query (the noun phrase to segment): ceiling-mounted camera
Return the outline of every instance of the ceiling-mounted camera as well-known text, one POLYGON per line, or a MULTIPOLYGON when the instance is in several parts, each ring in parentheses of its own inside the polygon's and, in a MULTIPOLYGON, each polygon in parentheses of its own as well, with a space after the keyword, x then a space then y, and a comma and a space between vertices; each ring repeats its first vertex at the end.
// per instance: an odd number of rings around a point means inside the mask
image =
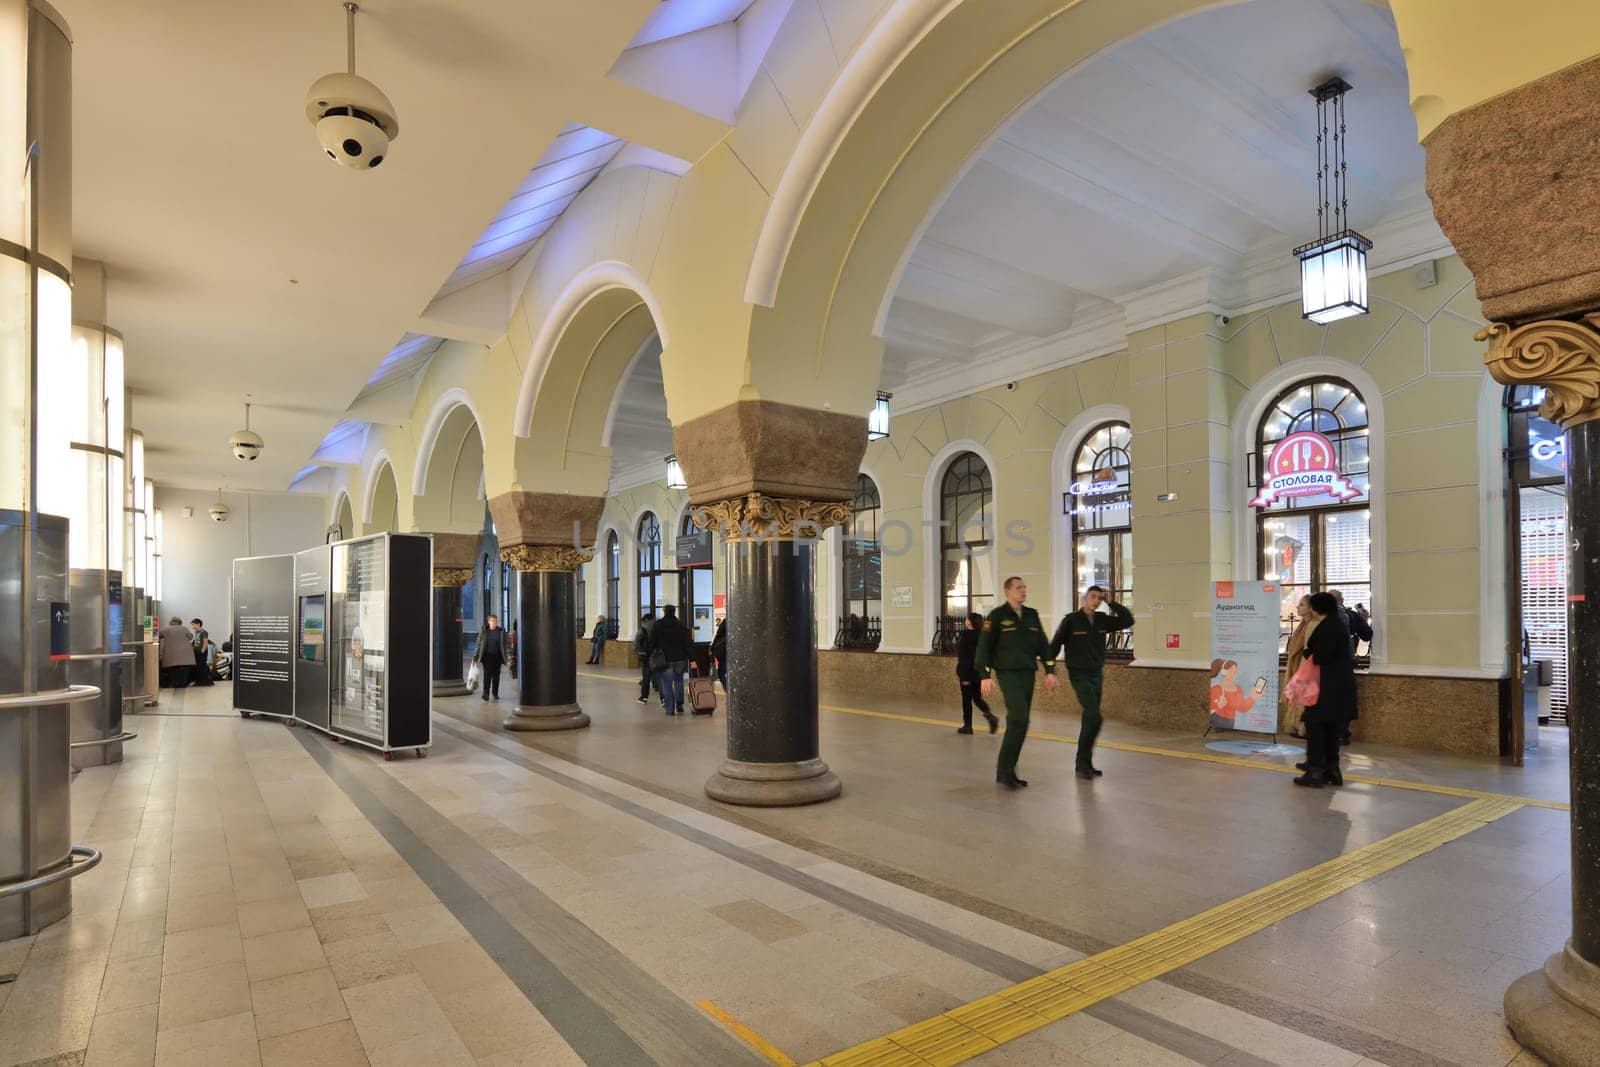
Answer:
POLYGON ((245 427, 229 437, 229 446, 235 458, 251 463, 259 457, 264 447, 264 441, 260 435, 249 429, 249 414, 251 405, 247 402, 245 406, 245 427))
POLYGON ((318 79, 306 93, 306 116, 316 129, 319 142, 328 158, 349 169, 366 170, 379 166, 387 156, 390 144, 398 135, 398 124, 394 107, 383 92, 371 82, 355 74, 354 17, 359 8, 355 2, 343 4, 347 15, 348 71, 328 74, 318 79))
POLYGON ((219 500, 210 506, 208 513, 213 522, 220 524, 226 523, 231 513, 230 508, 219 500))

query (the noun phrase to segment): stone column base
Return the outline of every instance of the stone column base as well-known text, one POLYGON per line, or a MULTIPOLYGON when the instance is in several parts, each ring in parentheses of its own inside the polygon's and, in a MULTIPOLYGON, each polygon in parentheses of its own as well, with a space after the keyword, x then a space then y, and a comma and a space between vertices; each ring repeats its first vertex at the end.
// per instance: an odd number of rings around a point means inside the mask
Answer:
POLYGON ((830 800, 839 796, 842 790, 842 782, 819 757, 799 762, 769 763, 753 763, 727 759, 705 785, 705 791, 712 799, 733 805, 767 807, 798 806, 830 800))
POLYGON ((432 683, 432 695, 439 697, 449 697, 465 695, 472 692, 463 679, 435 679, 432 683))
POLYGON ((516 732, 535 732, 569 730, 590 726, 590 718, 577 703, 563 705, 543 706, 518 705, 514 712, 505 719, 502 725, 504 729, 516 732))
POLYGON ((1556 1067, 1600 1067, 1600 968, 1576 955, 1569 942, 1562 952, 1549 957, 1543 969, 1525 975, 1510 986, 1503 1000, 1507 1023, 1516 1040, 1556 1067))

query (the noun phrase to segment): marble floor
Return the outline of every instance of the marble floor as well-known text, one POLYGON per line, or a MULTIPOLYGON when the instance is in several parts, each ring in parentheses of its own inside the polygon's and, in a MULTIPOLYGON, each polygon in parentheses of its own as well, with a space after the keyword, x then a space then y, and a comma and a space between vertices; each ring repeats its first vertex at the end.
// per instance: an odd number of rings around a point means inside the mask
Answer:
MULTIPOLYGON (((163 693, 162 705, 137 717, 122 765, 83 771, 73 785, 75 839, 104 849, 103 864, 74 881, 74 916, 36 936, 1 944, 0 1062, 6 1064, 759 1064, 815 1061, 1144 935, 1462 807, 1466 789, 1552 803, 1566 797, 1561 733, 1523 768, 1357 746, 1349 773, 1423 787, 1353 783, 1340 790, 1294 790, 1278 759, 1216 761, 1200 741, 1108 724, 1097 783, 1071 777, 1073 718, 1040 715, 1020 766, 1031 788, 1003 793, 992 783, 995 737, 954 735, 954 710, 823 693, 822 753, 846 784, 841 799, 805 810, 731 809, 706 800, 700 786, 722 757, 723 719, 670 718, 636 700, 629 676, 586 667, 578 680, 592 728, 563 734, 511 735, 495 728, 511 701, 438 700, 430 755, 382 758, 306 729, 232 714, 227 687, 163 693)), ((983 1064, 1531 1064, 1503 1029, 1503 988, 1563 942, 1569 897, 1566 812, 1532 803, 1186 965, 976 1057, 983 1064)))

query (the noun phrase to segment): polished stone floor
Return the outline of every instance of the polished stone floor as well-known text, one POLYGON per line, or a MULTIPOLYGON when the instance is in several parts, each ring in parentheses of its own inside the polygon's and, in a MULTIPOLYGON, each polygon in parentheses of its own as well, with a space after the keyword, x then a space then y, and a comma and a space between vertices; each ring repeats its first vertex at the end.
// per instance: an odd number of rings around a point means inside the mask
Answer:
MULTIPOLYGON (((1545 801, 1566 799, 1561 733, 1523 768, 1357 747, 1348 773, 1423 787, 1359 783, 1317 793, 1292 788, 1283 760, 1222 757, 1199 741, 1108 724, 1097 783, 1071 777, 1073 718, 1042 715, 1021 761, 1030 789, 1003 793, 992 783, 995 737, 954 735, 954 708, 860 703, 844 693, 823 693, 822 751, 846 784, 840 800, 805 810, 734 810, 706 800, 699 786, 722 757, 723 719, 669 718, 639 703, 627 676, 585 668, 579 690, 594 726, 567 734, 511 735, 494 728, 505 709, 470 697, 438 701, 430 756, 381 757, 275 721, 234 716, 226 687, 171 693, 136 721, 124 764, 84 771, 72 787, 76 839, 105 849, 105 862, 75 881, 75 915, 35 938, 0 943, 0 1029, 0 1064, 715 1064, 807 1062, 854 1046, 1163 927, 1461 807, 1468 789, 1545 801)), ((1499 1013, 1503 988, 1560 944, 1568 929, 1567 813, 1531 804, 1170 973, 979 1056, 979 1064, 1525 1064, 1499 1013)))

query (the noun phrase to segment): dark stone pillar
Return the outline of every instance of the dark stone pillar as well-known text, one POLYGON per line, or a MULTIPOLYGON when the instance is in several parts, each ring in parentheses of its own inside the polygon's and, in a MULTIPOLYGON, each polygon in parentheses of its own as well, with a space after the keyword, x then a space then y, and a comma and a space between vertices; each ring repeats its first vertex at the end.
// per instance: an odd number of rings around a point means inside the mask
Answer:
POLYGON ((1504 1003, 1508 1025, 1520 1042, 1554 1065, 1600 1063, 1600 723, 1592 713, 1600 699, 1600 398, 1600 312, 1578 320, 1541 320, 1514 328, 1498 323, 1479 333, 1492 342, 1486 359, 1496 380, 1509 383, 1535 383, 1547 388, 1543 414, 1560 422, 1566 431, 1568 554, 1568 678, 1570 706, 1570 759, 1573 922, 1571 936, 1563 950, 1550 957, 1543 968, 1519 978, 1507 991, 1504 1003))
POLYGON ((576 700, 576 646, 573 637, 577 566, 586 555, 573 548, 519 545, 501 549, 501 556, 517 570, 519 600, 518 671, 518 706, 502 725, 512 731, 548 731, 587 727, 591 721, 576 700))
POLYGON ((797 806, 831 799, 841 794, 841 782, 821 758, 818 731, 818 674, 812 560, 823 528, 840 521, 846 509, 842 504, 772 499, 755 494, 702 509, 706 524, 720 525, 728 545, 728 604, 729 694, 727 718, 727 757, 704 787, 709 797, 726 803, 751 806, 797 806))
POLYGON ((461 630, 462 584, 446 581, 443 585, 440 573, 436 570, 433 591, 433 614, 432 691, 434 696, 459 696, 469 692, 463 676, 463 642, 461 630))

